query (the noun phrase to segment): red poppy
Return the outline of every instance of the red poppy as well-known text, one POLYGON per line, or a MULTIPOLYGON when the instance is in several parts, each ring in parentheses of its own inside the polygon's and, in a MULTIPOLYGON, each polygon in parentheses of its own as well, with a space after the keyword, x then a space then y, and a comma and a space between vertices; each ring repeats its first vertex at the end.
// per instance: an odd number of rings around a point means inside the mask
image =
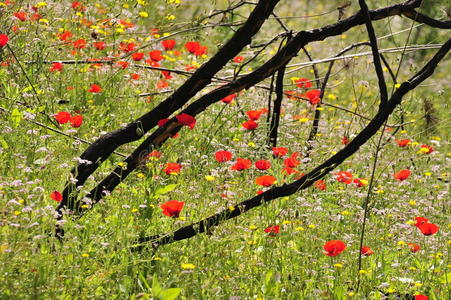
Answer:
POLYGON ((170 120, 166 118, 167 119, 160 119, 157 123, 157 125, 160 127, 162 127, 170 120))
POLYGON ((225 97, 222 99, 221 100, 222 102, 227 104, 231 102, 232 102, 232 101, 236 96, 236 94, 233 94, 229 95, 225 97))
POLYGON ((15 12, 14 15, 16 18, 23 22, 24 21, 26 21, 26 16, 27 16, 26 12, 22 11, 18 11, 20 12, 15 12))
POLYGON ((133 80, 139 80, 140 76, 139 74, 135 73, 131 73, 130 75, 133 80))
POLYGON ((244 57, 242 56, 235 56, 237 57, 233 58, 233 61, 236 63, 240 63, 244 61, 244 57))
POLYGON ((119 49, 126 53, 133 52, 135 50, 136 46, 134 43, 125 43, 121 42, 119 45, 119 49))
POLYGON ((155 158, 157 159, 161 157, 162 153, 160 151, 154 150, 150 152, 147 156, 147 158, 155 158))
POLYGON ((246 129, 251 131, 256 129, 258 127, 258 123, 254 122, 256 121, 250 120, 245 122, 242 124, 242 128, 243 127, 246 129))
POLYGON ((346 136, 344 136, 341 141, 341 144, 346 145, 348 145, 350 141, 348 137, 346 136))
POLYGON ((154 51, 149 52, 149 55, 152 61, 158 62, 162 60, 163 58, 162 53, 161 55, 161 51, 157 50, 152 50, 154 51))
POLYGON ((174 40, 165 40, 161 42, 161 44, 164 48, 167 52, 167 50, 171 50, 175 47, 176 43, 176 41, 174 40))
POLYGON ((0 48, 4 47, 7 44, 9 40, 8 36, 5 34, 0 34, 0 48))
POLYGON ((85 48, 86 44, 86 40, 84 39, 79 39, 73 42, 73 47, 76 49, 81 49, 85 48))
POLYGON ((258 177, 255 182, 256 184, 261 186, 268 187, 272 185, 276 182, 276 178, 274 176, 268 175, 264 175, 259 177, 258 177))
POLYGON ((193 129, 196 123, 196 119, 190 115, 185 113, 183 113, 176 116, 177 119, 180 124, 188 126, 191 129, 193 129))
POLYGON ((370 247, 364 246, 361 249, 361 254, 365 256, 369 256, 375 253, 373 251, 370 247))
POLYGON ((156 88, 161 89, 163 89, 169 86, 169 83, 165 80, 163 79, 159 81, 156 84, 156 88))
POLYGON ((420 246, 418 244, 412 243, 408 243, 408 245, 410 248, 411 252, 415 253, 416 252, 420 250, 420 246))
POLYGON ((252 165, 252 161, 248 159, 238 158, 237 159, 237 160, 233 166, 230 168, 233 170, 241 171, 242 170, 249 169, 252 165))
POLYGON ((170 72, 171 71, 161 71, 162 74, 165 78, 166 79, 168 80, 173 78, 170 72))
POLYGON ((141 61, 144 57, 144 53, 140 52, 136 52, 132 54, 132 59, 135 61, 141 61))
POLYGON ((358 187, 363 187, 367 185, 366 179, 365 181, 363 178, 357 178, 353 180, 354 184, 358 187))
POLYGON ((247 111, 246 113, 249 118, 249 119, 254 121, 258 120, 263 112, 259 110, 249 110, 251 111, 247 111))
POLYGON ((310 104, 314 105, 319 103, 321 102, 320 95, 321 92, 319 90, 315 89, 314 89, 306 92, 305 95, 309 100, 310 104))
POLYGON ((71 38, 72 37, 72 33, 69 31, 63 31, 62 33, 58 34, 58 36, 60 40, 61 41, 65 41, 71 38))
POLYGON ((95 93, 100 93, 102 90, 101 86, 97 84, 91 84, 90 89, 89 88, 88 92, 95 93))
POLYGON ((229 161, 232 159, 232 153, 228 151, 217 151, 215 154, 215 158, 217 162, 221 163, 229 161))
POLYGON ((168 175, 175 174, 176 174, 180 173, 181 167, 181 165, 177 163, 167 163, 163 171, 168 175))
POLYGON ((408 146, 411 142, 411 140, 409 139, 403 139, 401 140, 396 140, 397 143, 399 147, 404 147, 408 146))
POLYGON ((266 170, 270 168, 271 166, 271 165, 270 161, 266 160, 260 160, 255 162, 255 167, 260 170, 266 170))
POLYGON ((271 236, 276 236, 274 235, 279 234, 280 230, 280 226, 278 225, 274 225, 276 226, 271 226, 265 229, 264 228, 264 232, 268 233, 270 237, 271 236))
POLYGON ((320 190, 326 190, 326 184, 324 180, 317 180, 315 183, 315 187, 320 190))
POLYGON ((54 116, 54 117, 59 124, 63 124, 67 123, 70 119, 71 118, 71 114, 67 112, 63 111, 59 112, 54 116))
POLYGON ((127 61, 119 61, 118 60, 117 65, 123 69, 127 68, 129 64, 127 61))
POLYGON ((295 81, 296 85, 300 88, 311 88, 312 86, 312 84, 310 80, 306 78, 300 78, 295 81))
POLYGON ((299 171, 293 168, 289 167, 286 167, 282 169, 282 174, 289 175, 287 176, 294 174, 299 173, 299 171))
POLYGON ((397 172, 393 175, 396 180, 401 181, 405 180, 410 176, 411 172, 411 171, 407 169, 404 169, 397 172))
POLYGON ((189 52, 194 54, 201 46, 200 47, 200 43, 194 41, 190 41, 185 44, 185 47, 188 51, 189 52))
POLYGON ((103 50, 107 47, 106 46, 105 42, 101 41, 97 42, 94 42, 93 45, 97 50, 103 50))
POLYGON ((53 72, 58 71, 62 71, 64 66, 62 63, 58 62, 54 62, 50 68, 50 71, 53 72))
POLYGON ((421 217, 415 217, 416 222, 415 226, 417 227, 422 224, 425 223, 429 223, 429 220, 427 218, 421 217))
POLYGON ((346 247, 345 243, 339 240, 333 240, 325 243, 323 247, 326 252, 324 254, 328 256, 334 257, 338 255, 343 252, 346 248, 346 247))
POLYGON ((288 149, 284 147, 272 147, 273 155, 276 157, 281 157, 285 156, 288 152, 288 149))
POLYGON ((439 228, 437 225, 430 223, 424 223, 417 226, 417 227, 423 234, 427 236, 432 235, 438 232, 439 228))
POLYGON ((72 127, 77 128, 81 126, 83 121, 83 116, 81 115, 74 115, 76 116, 72 116, 69 121, 72 127))
POLYGON ((420 294, 416 295, 415 296, 415 300, 428 300, 429 298, 428 296, 420 294))
POLYGON ((85 8, 82 4, 82 3, 78 1, 74 1, 73 3, 72 1, 71 8, 78 11, 84 11, 85 9, 85 8))
POLYGON ((336 173, 336 177, 337 181, 347 184, 350 184, 352 181, 353 177, 352 173, 344 171, 343 171, 336 173))
POLYGON ((301 162, 297 159, 299 157, 300 153, 298 152, 293 152, 290 157, 285 159, 284 162, 284 164, 286 167, 293 168, 297 167, 301 162))
POLYGON ((53 191, 50 195, 50 197, 54 200, 58 202, 61 202, 63 199, 63 197, 61 193, 57 191, 53 191))
POLYGON ((160 208, 163 210, 162 213, 167 216, 175 218, 178 218, 183 207, 185 203, 186 202, 180 202, 175 200, 171 200, 169 201, 168 201, 164 204, 160 205, 160 208))
POLYGON ((424 144, 420 146, 420 151, 426 154, 429 154, 433 152, 434 150, 431 146, 424 144))

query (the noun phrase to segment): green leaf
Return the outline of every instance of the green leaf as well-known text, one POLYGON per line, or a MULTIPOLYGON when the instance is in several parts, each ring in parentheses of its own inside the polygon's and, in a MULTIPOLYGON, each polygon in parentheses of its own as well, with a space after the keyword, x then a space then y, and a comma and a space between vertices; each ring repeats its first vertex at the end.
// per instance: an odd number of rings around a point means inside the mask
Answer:
POLYGON ((18 127, 22 118, 22 112, 21 112, 16 108, 14 108, 11 113, 11 119, 13 122, 15 127, 18 127))
POLYGON ((171 289, 167 289, 160 292, 158 296, 161 300, 172 300, 176 299, 181 292, 181 289, 179 288, 169 288, 171 289))
POLYGON ((177 184, 170 184, 165 186, 157 188, 155 192, 155 198, 158 198, 158 196, 168 193, 174 190, 177 186, 177 184))
POLYGON ((162 290, 161 286, 157 278, 156 274, 154 274, 152 282, 152 292, 155 296, 160 294, 162 290))
POLYGON ((8 150, 9 146, 7 142, 1 137, 0 138, 0 144, 2 148, 6 150, 7 148, 8 150))

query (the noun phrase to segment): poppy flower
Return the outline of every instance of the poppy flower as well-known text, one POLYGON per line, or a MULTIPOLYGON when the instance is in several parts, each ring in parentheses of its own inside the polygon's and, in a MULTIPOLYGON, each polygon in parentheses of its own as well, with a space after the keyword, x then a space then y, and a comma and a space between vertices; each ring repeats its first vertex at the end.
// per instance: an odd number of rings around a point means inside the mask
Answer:
POLYGON ((18 11, 20 12, 15 12, 14 15, 16 18, 23 22, 24 21, 26 21, 26 16, 27 16, 26 12, 22 11, 18 11))
POLYGON ((200 43, 194 41, 190 41, 185 44, 185 46, 186 50, 191 53, 194 54, 200 47, 200 43))
POLYGON ((237 160, 233 166, 231 168, 232 170, 241 171, 247 169, 249 169, 252 165, 252 161, 248 159, 238 158, 237 159, 237 160))
POLYGON ((165 80, 163 79, 159 81, 156 84, 156 88, 161 89, 163 89, 169 86, 169 83, 165 80))
POLYGON ((346 145, 348 145, 350 141, 348 137, 346 136, 344 136, 341 141, 341 144, 346 145))
POLYGON ((284 164, 286 167, 293 168, 297 167, 301 162, 297 159, 299 157, 300 153, 298 152, 293 152, 290 157, 285 159, 284 162, 284 164))
POLYGON ((413 299, 418 300, 428 300, 429 298, 428 296, 420 294, 414 296, 415 298, 413 299))
POLYGON ((62 63, 58 62, 54 62, 50 68, 50 71, 53 72, 58 71, 62 71, 64 66, 62 63))
POLYGON ((411 142, 411 140, 409 139, 404 139, 400 140, 396 140, 396 144, 397 143, 399 147, 404 147, 408 146, 411 142))
POLYGON ((312 84, 310 80, 306 78, 300 78, 296 80, 295 81, 295 85, 296 83, 297 87, 302 88, 311 88, 312 86, 312 84))
POLYGON ((73 3, 72 1, 71 8, 78 11, 84 11, 85 9, 85 8, 82 4, 82 3, 78 1, 74 1, 73 3))
POLYGON ((120 68, 125 69, 128 67, 129 63, 126 61, 118 61, 117 64, 120 68))
POLYGON ((255 162, 255 167, 260 170, 266 170, 270 168, 271 166, 271 165, 270 161, 266 160, 260 160, 255 162))
POLYGON ((246 129, 251 131, 256 129, 258 127, 258 123, 256 123, 256 122, 252 120, 249 120, 245 122, 242 124, 242 128, 243 127, 246 129))
POLYGON ((335 176, 336 180, 343 183, 348 184, 350 184, 352 181, 353 177, 352 173, 344 171, 340 171, 342 172, 338 172, 335 176))
POLYGON ((162 74, 165 78, 166 79, 168 80, 173 78, 170 72, 171 71, 161 71, 162 74))
POLYGON ((124 52, 126 53, 133 52, 135 50, 136 46, 136 44, 132 43, 125 43, 121 42, 119 45, 119 49, 124 52))
POLYGON ((150 57, 152 61, 158 62, 162 60, 163 58, 162 53, 161 55, 161 51, 157 50, 152 50, 154 51, 149 52, 149 57, 150 57))
POLYGON ((71 114, 67 112, 63 111, 59 112, 54 116, 54 117, 59 124, 63 124, 67 123, 70 119, 71 118, 71 114))
POLYGON ((327 242, 323 245, 323 249, 327 252, 323 253, 328 256, 334 257, 338 255, 343 252, 346 248, 346 247, 345 243, 339 240, 333 240, 327 242))
POLYGON ((170 120, 166 118, 164 119, 160 119, 157 123, 157 125, 160 127, 162 127, 170 120))
POLYGON ((271 226, 265 229, 264 228, 264 232, 268 233, 270 237, 271 236, 276 236, 274 235, 279 234, 280 230, 280 226, 278 225, 274 225, 276 226, 271 226))
POLYGON ((183 207, 185 203, 186 202, 182 202, 174 200, 169 200, 171 201, 168 201, 164 204, 160 205, 161 210, 162 208, 162 213, 167 216, 175 218, 178 218, 183 207))
POLYGON ((411 252, 415 253, 416 252, 420 250, 420 246, 418 244, 412 243, 408 243, 408 245, 410 248, 411 252))
POLYGON ((284 147, 272 147, 273 156, 277 157, 281 157, 285 156, 288 152, 288 149, 284 147))
POLYGON ((369 256, 375 253, 373 251, 370 247, 364 246, 361 249, 361 254, 365 256, 369 256))
POLYGON ((215 158, 217 162, 221 163, 229 161, 232 159, 232 153, 228 151, 217 151, 215 154, 215 158))
POLYGON ((366 179, 361 178, 357 178, 353 180, 353 183, 358 187, 363 187, 367 185, 368 183, 366 179))
POLYGON ((272 185, 276 182, 276 178, 274 176, 268 175, 264 175, 259 177, 258 177, 255 182, 256 184, 261 186, 268 187, 272 185))
POLYGON ((438 232, 439 228, 437 225, 430 223, 424 223, 417 226, 417 227, 422 233, 423 234, 427 236, 432 235, 438 232))
POLYGON ((77 128, 81 126, 83 121, 83 116, 81 115, 74 115, 76 116, 72 116, 69 121, 71 125, 73 128, 77 128))
POLYGON ((417 227, 422 224, 425 223, 429 223, 429 220, 427 218, 421 217, 415 217, 416 222, 415 226, 417 227))
POLYGON ((251 111, 247 111, 246 113, 249 118, 249 119, 254 121, 258 120, 263 112, 259 110, 249 110, 251 111))
POLYGON ((73 42, 73 47, 76 49, 82 49, 86 47, 86 40, 84 39, 79 39, 73 42))
POLYGON ((151 158, 156 159, 160 158, 162 154, 160 151, 154 150, 150 152, 147 156, 147 158, 151 158))
POLYGON ((403 181, 407 179, 410 176, 411 172, 411 171, 407 169, 404 169, 397 172, 393 175, 395 179, 399 181, 403 181))
POLYGON ((314 105, 319 103, 321 102, 320 95, 321 92, 319 90, 315 89, 311 90, 310 90, 305 93, 305 98, 306 96, 309 100, 310 104, 314 105))
POLYGON ((176 116, 177 119, 180 124, 188 126, 191 129, 193 129, 196 123, 196 119, 190 115, 185 113, 183 113, 176 116))
POLYGON ((433 152, 434 150, 431 146, 424 144, 420 146, 420 152, 425 154, 429 154, 433 152))
POLYGON ((9 40, 8 36, 5 34, 0 34, 0 48, 4 47, 7 44, 9 40))
POLYGON ((232 94, 230 95, 229 95, 221 99, 222 102, 228 104, 236 97, 236 94, 232 94))
POLYGON ((107 47, 106 46, 105 42, 101 41, 97 42, 94 42, 93 45, 97 50, 103 50, 107 47))
POLYGON ((135 73, 131 73, 130 75, 133 80, 139 80, 140 76, 139 74, 135 73))
POLYGON ((322 190, 326 190, 326 184, 324 180, 317 180, 314 185, 317 189, 322 190))
POLYGON ((61 32, 63 33, 58 34, 58 36, 60 40, 61 41, 65 41, 71 38, 72 37, 72 33, 71 32, 66 30, 66 31, 61 32))
POLYGON ((63 199, 63 197, 61 193, 57 191, 53 191, 50 195, 50 197, 54 200, 58 202, 61 202, 63 199))
POLYGON ((89 88, 88 92, 93 93, 100 93, 102 90, 101 86, 97 84, 91 84, 90 89, 89 88))
POLYGON ((175 47, 176 43, 176 41, 174 40, 165 40, 161 42, 161 44, 164 48, 166 51, 171 50, 175 47))
POLYGON ((181 165, 177 163, 167 163, 163 171, 168 175, 174 175, 180 173, 181 167, 181 165))
POLYGON ((242 56, 237 56, 233 58, 233 62, 238 63, 240 63, 244 61, 244 57, 242 56))
POLYGON ((132 59, 135 61, 141 61, 144 57, 144 53, 140 52, 136 52, 132 54, 132 59))

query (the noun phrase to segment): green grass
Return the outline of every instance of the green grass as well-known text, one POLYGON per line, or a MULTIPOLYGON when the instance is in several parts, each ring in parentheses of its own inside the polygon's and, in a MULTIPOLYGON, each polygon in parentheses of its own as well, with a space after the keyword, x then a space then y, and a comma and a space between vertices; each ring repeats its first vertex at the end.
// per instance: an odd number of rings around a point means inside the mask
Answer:
MULTIPOLYGON (((384 132, 386 143, 379 155, 364 244, 375 252, 363 260, 362 271, 358 271, 359 242, 363 215, 362 205, 368 188, 338 182, 332 173, 325 177, 327 188, 324 192, 314 187, 263 205, 216 227, 210 235, 201 234, 191 239, 163 246, 156 251, 146 247, 141 253, 129 250, 139 237, 169 232, 202 219, 251 197, 263 188, 255 184, 256 177, 267 174, 276 176, 278 185, 294 181, 296 176, 282 176, 283 160, 274 158, 265 146, 268 126, 265 113, 260 117, 259 126, 254 132, 246 132, 240 125, 248 119, 241 112, 266 108, 268 92, 254 87, 245 91, 232 104, 216 103, 199 116, 194 130, 182 129, 178 138, 170 139, 161 147, 162 156, 140 167, 81 219, 64 218, 65 237, 63 244, 54 237, 56 202, 49 197, 52 191, 61 191, 76 161, 87 145, 36 125, 33 120, 76 137, 90 141, 135 119, 153 108, 169 94, 140 97, 141 93, 161 92, 155 85, 163 77, 158 71, 104 64, 98 68, 87 64, 65 64, 62 72, 50 72, 43 60, 83 60, 123 54, 119 49, 120 42, 133 42, 142 47, 159 37, 150 34, 152 28, 160 28, 160 36, 194 25, 192 17, 207 15, 213 7, 227 7, 225 0, 206 5, 182 0, 180 5, 155 0, 143 6, 132 1, 118 3, 105 0, 100 3, 85 3, 85 13, 72 10, 70 2, 49 3, 37 10, 47 21, 19 21, 11 15, 22 8, 30 14, 25 0, 9 6, 0 4, 0 32, 10 35, 9 45, 26 72, 27 77, 6 47, 0 50, 0 85, 0 106, 9 111, 0 113, 0 294, 3 299, 91 298, 110 299, 171 299, 177 296, 181 299, 361 299, 395 299, 399 295, 425 294, 432 299, 447 299, 449 295, 450 267, 449 214, 449 129, 449 61, 443 61, 433 76, 403 99, 405 130, 384 132), (232 171, 230 167, 237 157, 270 160, 273 167, 267 171, 256 170, 232 171), (55 126, 53 115, 61 111, 84 115, 83 123, 78 129, 65 124, 55 126), (178 220, 163 215, 159 206, 169 200, 185 201, 185 205, 178 220), (437 234, 425 237, 413 224, 416 216, 425 217, 441 228, 437 234), (425 97, 432 101, 438 121, 433 131, 426 129, 423 106, 425 97), (333 258, 323 254, 323 244, 330 240, 342 240, 348 245, 344 252, 333 258), (74 55, 72 44, 60 40, 57 35, 65 30, 72 31, 72 42, 83 37, 89 44, 74 55), (181 162, 182 169, 179 175, 166 175, 162 169, 167 162, 181 162), (215 162, 214 153, 220 150, 232 151, 234 159, 227 163, 215 162), (413 172, 404 182, 395 181, 392 174, 407 167, 413 172), (91 46, 93 31, 107 44, 106 50, 97 50, 91 46), (280 224, 280 233, 270 237, 263 229, 280 224), (419 154, 420 144, 429 144, 435 149, 431 154, 419 154), (411 146, 400 149, 394 139, 412 139, 411 146), (92 94, 87 91, 94 82, 102 87, 102 93, 92 94), (136 26, 128 29, 117 25, 119 19, 128 20, 136 26), (411 253, 408 243, 418 243, 422 250, 411 253), (90 28, 76 21, 84 18, 95 23, 90 28), (132 72, 141 75, 138 80, 130 79, 132 72), (358 293, 356 289, 358 277, 361 281, 358 293), (145 10, 147 19, 138 15, 145 10), (113 16, 118 20, 102 21, 113 16)), ((377 83, 370 55, 336 62, 324 101, 370 117, 376 113, 378 99, 377 83)), ((305 174, 340 149, 342 136, 354 137, 368 122, 344 111, 325 106, 312 154, 295 169, 305 174)), ((233 32, 228 28, 219 27, 190 32, 174 36, 180 56, 162 51, 168 58, 160 62, 161 67, 184 70, 186 65, 199 65, 208 60, 233 32), (206 57, 191 56, 182 46, 191 39, 209 47, 206 57)), ((278 143, 293 152, 304 152, 315 108, 306 102, 285 98, 278 143)), ((363 26, 354 28, 342 36, 307 46, 314 59, 328 58, 350 44, 368 39, 363 26)), ((378 139, 378 134, 334 171, 349 171, 356 177, 369 179, 378 139)), ((380 40, 380 48, 403 46, 409 38, 409 44, 440 43, 446 40, 446 33, 423 26, 415 41, 417 28, 380 40)), ((436 50, 423 50, 404 54, 398 82, 406 80, 422 67, 436 50)), ((317 5, 306 10, 303 2, 295 12, 289 3, 280 3, 275 11, 281 16, 312 14, 335 10, 335 4, 319 0, 317 5)), ((318 18, 290 19, 286 24, 296 30, 317 28, 336 21, 336 12, 318 18)), ((375 23, 376 35, 381 36, 412 27, 411 20, 395 17, 375 23)), ((88 192, 123 159, 113 154, 82 187, 80 194, 88 192)), ((253 42, 261 44, 283 30, 271 18, 253 42)), ((309 66, 286 74, 285 90, 295 89, 290 77, 314 78, 309 66)), ((278 43, 274 43, 243 71, 255 69, 277 52, 278 43)), ((250 13, 251 6, 243 6, 227 22, 239 22, 250 13)), ((187 77, 173 73, 167 89, 176 89, 187 77)), ((402 53, 385 54, 395 72, 402 53)), ((231 62, 217 77, 230 76, 237 65, 231 62)), ((139 141, 118 148, 119 153, 130 154, 139 141)), ((399 124, 401 112, 397 109, 388 124, 399 124)), ((146 53, 162 47, 156 42, 141 50, 146 53)), ((255 49, 246 48, 239 54, 249 59, 255 49)), ((394 86, 388 72, 384 72, 390 92, 394 86)), ((302 53, 289 64, 308 61, 302 53)), ((429 15, 439 18, 441 11, 428 8, 429 15)), ((322 77, 329 64, 317 64, 322 77)), ((371 50, 362 46, 349 54, 371 50)), ((383 5, 368 1, 371 9, 383 5)), ((358 10, 354 2, 347 15, 358 10)), ((438 2, 437 7, 444 7, 446 2, 438 2)), ((213 83, 209 90, 223 83, 213 83)), ((269 79, 260 84, 269 85, 269 79)))

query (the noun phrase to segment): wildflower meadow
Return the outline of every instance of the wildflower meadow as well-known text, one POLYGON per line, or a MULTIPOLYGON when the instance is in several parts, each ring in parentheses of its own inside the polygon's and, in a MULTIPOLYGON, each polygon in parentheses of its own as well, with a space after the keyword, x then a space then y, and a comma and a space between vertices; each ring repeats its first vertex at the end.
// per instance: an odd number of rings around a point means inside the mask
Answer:
POLYGON ((349 1, 239 0, 25 1, 0 0, 0 299, 260 299, 451 299, 449 166, 451 159, 449 144, 450 51, 451 7, 446 0, 357 0, 349 1))

